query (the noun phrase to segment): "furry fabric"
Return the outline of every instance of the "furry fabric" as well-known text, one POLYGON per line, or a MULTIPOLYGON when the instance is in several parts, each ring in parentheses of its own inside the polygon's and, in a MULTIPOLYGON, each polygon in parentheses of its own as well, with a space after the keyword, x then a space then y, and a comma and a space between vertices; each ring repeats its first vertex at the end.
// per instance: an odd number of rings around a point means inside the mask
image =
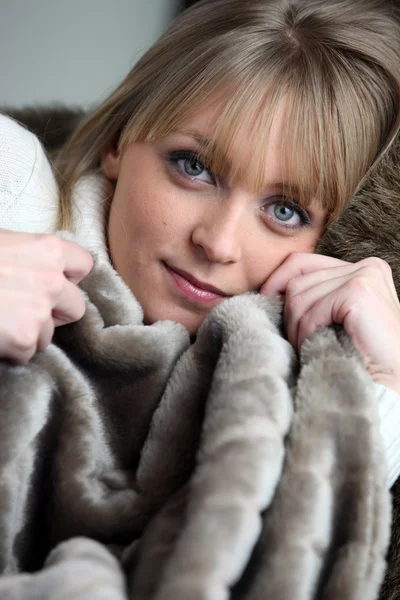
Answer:
POLYGON ((187 331, 178 323, 164 322, 143 326, 141 307, 108 262, 99 260, 82 285, 87 299, 87 311, 81 322, 58 328, 53 343, 24 367, 1 362, 0 485, 0 597, 15 600, 49 599, 63 596, 70 599, 149 600, 226 599, 337 600, 376 599, 384 571, 390 519, 390 504, 372 383, 350 341, 339 328, 320 330, 304 345, 299 366, 290 345, 280 334, 281 308, 277 300, 250 293, 225 300, 207 317, 191 345, 187 331))
MULTIPOLYGON (((383 160, 372 173, 340 218, 331 224, 319 245, 318 252, 351 262, 355 262, 370 256, 377 256, 387 261, 391 267, 398 296, 400 296, 400 138, 400 132, 392 147, 383 160)), ((400 600, 400 478, 392 488, 392 497, 393 509, 391 542, 387 559, 388 563, 384 584, 381 591, 380 600, 400 600)))
MULTIPOLYGON (((400 296, 400 244, 399 240, 400 222, 400 213, 398 209, 400 198, 400 135, 398 135, 396 143, 377 169, 370 176, 345 213, 329 227, 319 246, 319 252, 346 260, 355 261, 370 256, 379 256, 388 261, 392 268, 396 288, 400 296)), ((82 115, 81 111, 62 107, 49 108, 39 107, 34 109, 28 108, 16 111, 3 109, 4 113, 9 114, 38 134, 49 151, 54 154, 75 127, 82 115), (56 131, 58 135, 49 137, 48 131, 56 131)), ((379 600, 400 600, 400 478, 392 488, 393 511, 391 541, 387 559, 388 565, 379 600)), ((79 565, 78 552, 74 552, 70 569, 75 569, 79 565)), ((58 569, 58 559, 49 558, 48 569, 58 569)), ((86 557, 85 550, 88 543, 86 540, 82 552, 82 560, 87 558, 90 562, 90 551, 86 557)), ((61 550, 53 556, 63 557, 64 545, 61 550)), ((105 587, 104 597, 111 597, 105 587)), ((27 575, 27 586, 33 584, 27 575)), ((102 597, 97 589, 97 598, 102 597)), ((66 542, 66 551, 70 542, 66 542)), ((99 552, 105 552, 102 547, 99 552)))
POLYGON ((400 297, 400 147, 400 132, 393 145, 385 157, 370 175, 364 185, 355 196, 346 210, 336 221, 331 224, 319 243, 318 252, 352 262, 356 262, 370 256, 377 256, 387 261, 391 267, 398 296, 400 297))

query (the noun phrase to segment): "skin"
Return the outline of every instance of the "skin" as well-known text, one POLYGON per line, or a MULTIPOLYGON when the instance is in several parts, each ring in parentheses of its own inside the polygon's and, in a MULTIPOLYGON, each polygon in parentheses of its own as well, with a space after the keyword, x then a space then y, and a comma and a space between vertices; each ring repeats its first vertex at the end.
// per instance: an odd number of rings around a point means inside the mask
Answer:
POLYGON ((288 258, 265 283, 261 290, 264 294, 285 293, 284 321, 288 339, 299 352, 303 343, 317 328, 335 323, 343 324, 344 328, 363 358, 365 366, 374 381, 382 384, 400 393, 400 366, 399 362, 400 332, 400 307, 389 265, 379 258, 371 257, 353 264, 325 256, 294 253, 288 258))
POLYGON ((37 351, 45 348, 51 341, 55 327, 81 319, 85 311, 85 302, 77 285, 89 272, 93 265, 92 257, 88 252, 73 242, 62 240, 54 236, 12 232, 0 229, 0 245, 1 249, 0 270, 0 356, 18 363, 26 363, 37 351))
MULTIPOLYGON (((113 149, 103 155, 102 166, 105 175, 116 184, 109 217, 108 239, 112 258, 115 267, 142 305, 147 324, 162 319, 169 319, 183 323, 190 333, 195 333, 206 315, 220 300, 205 305, 188 299, 172 285, 164 264, 185 270, 203 282, 217 287, 228 295, 240 294, 250 290, 258 291, 266 280, 293 251, 312 252, 324 228, 325 211, 315 204, 310 212, 312 223, 307 226, 293 227, 301 221, 295 212, 288 222, 278 221, 272 210, 282 199, 282 192, 274 184, 282 181, 281 147, 284 110, 280 111, 276 116, 269 141, 265 173, 265 184, 262 194, 256 195, 245 187, 230 187, 222 178, 217 181, 205 168, 196 176, 190 176, 185 172, 188 162, 183 159, 173 164, 168 158, 168 153, 175 151, 197 151, 198 143, 190 132, 206 137, 213 126, 214 108, 210 107, 198 111, 176 131, 156 143, 132 143, 121 155, 113 149)), ((251 150, 245 130, 234 148, 236 160, 245 162, 251 150)))
MULTIPOLYGON (((324 230, 325 214, 316 203, 311 205, 308 224, 302 223, 297 209, 282 206, 281 191, 273 184, 280 181, 282 168, 280 160, 284 109, 277 113, 269 142, 265 173, 265 185, 262 194, 253 194, 244 181, 240 186, 232 187, 192 161, 170 155, 174 150, 196 152, 195 131, 204 137, 212 127, 214 111, 204 107, 177 130, 155 144, 132 144, 121 155, 113 149, 103 153, 102 166, 105 175, 116 183, 109 221, 109 242, 114 265, 142 304, 146 324, 161 319, 172 319, 182 323, 194 334, 204 318, 222 298, 218 298, 206 304, 190 299, 179 290, 166 269, 165 264, 185 270, 204 282, 216 286, 228 296, 252 290, 267 294, 285 294, 284 320, 288 339, 298 351, 304 340, 319 326, 341 323, 359 350, 373 379, 400 393, 400 309, 389 266, 379 258, 369 258, 354 264, 313 254, 315 244, 324 230)), ((79 320, 84 313, 85 305, 77 285, 92 268, 92 259, 88 253, 77 245, 49 235, 24 234, 0 230, 0 356, 23 364, 50 343, 55 326, 79 320)), ((245 164, 252 153, 245 130, 232 150, 234 159, 245 164)))
MULTIPOLYGON (((306 338, 320 326, 341 323, 359 350, 372 379, 400 393, 400 365, 398 360, 400 343, 400 309, 389 266, 380 259, 372 258, 353 264, 313 254, 316 243, 324 230, 327 215, 316 202, 308 209, 310 224, 302 224, 295 210, 288 221, 282 222, 273 210, 282 206, 282 192, 273 184, 282 181, 282 128, 285 114, 284 107, 276 114, 268 145, 263 194, 255 194, 245 185, 232 187, 200 165, 193 167, 187 159, 171 161, 168 157, 172 151, 198 151, 197 135, 208 137, 216 112, 212 106, 202 108, 167 137, 154 143, 133 143, 121 153, 113 148, 103 153, 102 171, 116 186, 109 217, 108 240, 114 266, 142 305, 146 324, 167 318, 181 323, 194 334, 205 317, 222 298, 204 305, 183 295, 172 282, 164 264, 185 270, 203 282, 217 287, 228 296, 253 291, 269 294, 285 294, 284 322, 289 340, 298 351, 306 338)), ((235 160, 246 164, 251 149, 245 129, 233 149, 235 160)))

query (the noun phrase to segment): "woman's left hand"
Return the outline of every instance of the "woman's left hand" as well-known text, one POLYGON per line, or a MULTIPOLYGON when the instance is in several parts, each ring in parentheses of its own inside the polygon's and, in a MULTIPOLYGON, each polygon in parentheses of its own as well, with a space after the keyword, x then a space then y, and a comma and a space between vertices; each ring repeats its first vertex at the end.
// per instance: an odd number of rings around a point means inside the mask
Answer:
POLYGON ((356 263, 351 263, 320 255, 300 253, 293 253, 276 269, 261 288, 260 294, 285 294, 284 324, 289 342, 299 351, 304 340, 319 327, 338 323, 343 325, 345 330, 364 359, 365 366, 375 382, 380 383, 400 393, 400 306, 389 265, 379 258, 368 258, 356 263))

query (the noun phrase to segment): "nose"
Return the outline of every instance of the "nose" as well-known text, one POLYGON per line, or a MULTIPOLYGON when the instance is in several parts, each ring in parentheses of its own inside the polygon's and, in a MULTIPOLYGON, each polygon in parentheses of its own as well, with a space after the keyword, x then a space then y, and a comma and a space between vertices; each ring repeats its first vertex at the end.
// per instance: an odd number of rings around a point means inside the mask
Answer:
POLYGON ((226 264, 239 262, 242 254, 241 239, 241 230, 242 212, 239 206, 230 205, 228 197, 226 199, 211 210, 208 206, 200 220, 193 229, 192 236, 192 242, 207 258, 211 262, 226 264))

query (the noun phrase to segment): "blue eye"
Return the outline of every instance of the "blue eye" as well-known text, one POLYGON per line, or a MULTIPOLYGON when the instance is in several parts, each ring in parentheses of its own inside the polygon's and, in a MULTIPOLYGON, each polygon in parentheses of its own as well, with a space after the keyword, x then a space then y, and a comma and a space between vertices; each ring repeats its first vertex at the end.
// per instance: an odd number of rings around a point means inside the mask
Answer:
POLYGON ((200 175, 204 172, 205 168, 195 157, 193 157, 183 160, 182 159, 184 169, 187 174, 192 177, 196 177, 200 175))
POLYGON ((268 216, 271 220, 284 228, 296 230, 311 224, 311 219, 306 210, 293 200, 282 197, 279 196, 277 201, 270 201, 275 198, 271 198, 269 202, 264 205, 262 209, 268 216))
POLYGON ((216 182, 214 177, 201 161, 196 153, 192 151, 173 151, 168 154, 168 160, 171 162, 181 175, 186 176, 193 180, 198 180, 211 183, 216 182))
POLYGON ((274 206, 274 215, 277 219, 282 221, 284 222, 288 221, 293 218, 293 217, 296 213, 294 208, 292 206, 288 206, 282 203, 276 203, 272 206, 274 206))

